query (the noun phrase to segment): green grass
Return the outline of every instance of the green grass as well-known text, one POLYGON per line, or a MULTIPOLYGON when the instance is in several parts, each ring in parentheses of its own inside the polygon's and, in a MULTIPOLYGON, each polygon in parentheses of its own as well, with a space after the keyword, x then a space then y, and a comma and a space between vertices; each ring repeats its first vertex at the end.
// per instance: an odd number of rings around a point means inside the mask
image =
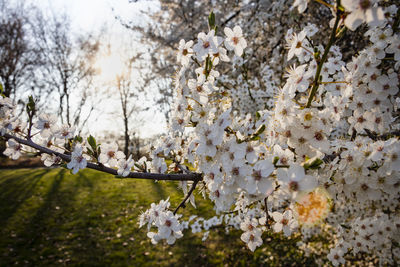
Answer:
MULTIPOLYGON (((265 237, 263 247, 251 253, 240 239, 241 231, 233 231, 230 235, 226 235, 223 229, 212 231, 207 242, 201 242, 201 234, 193 234, 186 229, 184 237, 171 246, 165 244, 153 245, 146 236, 146 229, 139 229, 137 222, 139 214, 148 208, 151 202, 157 202, 170 196, 172 205, 177 206, 183 197, 175 182, 158 182, 129 179, 118 179, 93 170, 84 170, 75 175, 70 174, 68 170, 60 169, 18 169, 16 170, 0 170, 0 266, 22 265, 27 266, 69 265, 80 266, 235 266, 265 266, 312 265, 313 261, 305 256, 297 249, 294 241, 283 239, 277 235, 265 237)), ((196 211, 189 205, 183 212, 185 220, 191 214, 195 213, 205 217, 214 216, 211 203, 196 195, 198 207, 196 211)))

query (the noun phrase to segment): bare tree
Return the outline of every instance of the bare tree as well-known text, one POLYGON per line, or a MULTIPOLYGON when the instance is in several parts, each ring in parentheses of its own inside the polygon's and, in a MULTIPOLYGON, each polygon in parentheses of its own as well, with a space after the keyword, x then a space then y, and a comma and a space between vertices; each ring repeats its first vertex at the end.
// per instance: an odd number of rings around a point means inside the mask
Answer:
POLYGON ((90 97, 93 96, 94 79, 96 72, 94 65, 100 45, 100 38, 91 34, 82 35, 76 37, 72 35, 69 18, 64 14, 64 15, 47 18, 40 16, 36 18, 38 43, 42 52, 46 54, 46 62, 41 69, 41 76, 38 81, 38 87, 44 88, 42 94, 47 95, 46 100, 57 96, 59 106, 57 112, 61 122, 69 125, 73 125, 79 128, 89 117, 94 108, 93 102, 85 118, 82 118, 82 109, 89 104, 90 97), (71 100, 73 97, 73 104, 71 100))
POLYGON ((140 139, 137 130, 143 122, 140 118, 139 113, 147 110, 150 108, 142 106, 139 102, 140 93, 143 92, 143 75, 140 67, 138 64, 141 54, 130 57, 126 62, 124 71, 116 77, 116 88, 119 94, 119 98, 121 106, 124 129, 124 151, 125 155, 132 153, 138 158, 140 155, 140 139), (130 151, 131 145, 135 151, 130 151), (136 126, 132 128, 132 122, 136 126))
POLYGON ((0 76, 4 86, 4 93, 7 97, 12 96, 16 97, 17 89, 24 87, 30 90, 29 85, 33 70, 38 66, 42 64, 41 56, 34 41, 32 36, 33 26, 30 20, 31 15, 21 2, 13 6, 6 0, 0 0, 0 76))

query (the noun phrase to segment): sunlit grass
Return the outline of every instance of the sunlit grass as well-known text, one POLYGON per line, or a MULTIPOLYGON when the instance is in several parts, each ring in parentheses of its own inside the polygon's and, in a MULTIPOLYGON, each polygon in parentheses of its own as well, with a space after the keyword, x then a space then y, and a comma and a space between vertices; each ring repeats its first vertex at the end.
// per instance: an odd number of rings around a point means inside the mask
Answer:
MULTIPOLYGON (((214 265, 243 266, 309 264, 313 263, 296 249, 295 241, 284 241, 277 235, 274 239, 264 238, 265 245, 254 253, 250 252, 240 240, 241 231, 234 231, 234 234, 225 235, 223 228, 213 231, 206 242, 201 242, 201 234, 192 234, 189 230, 174 246, 162 245, 153 246, 146 236, 146 229, 138 229, 137 218, 141 211, 147 209, 152 202, 157 202, 170 196, 172 205, 178 205, 183 196, 174 182, 163 182, 155 183, 150 181, 127 179, 117 179, 112 176, 91 170, 80 171, 77 175, 71 175, 68 170, 60 169, 20 169, 16 170, 0 170, 0 266, 23 265, 35 266, 52 265, 111 266, 153 266, 158 265, 201 266, 214 265)), ((196 199, 198 207, 196 211, 189 205, 183 212, 187 219, 188 215, 195 212, 205 217, 210 217, 214 215, 211 204, 197 194, 196 199)))

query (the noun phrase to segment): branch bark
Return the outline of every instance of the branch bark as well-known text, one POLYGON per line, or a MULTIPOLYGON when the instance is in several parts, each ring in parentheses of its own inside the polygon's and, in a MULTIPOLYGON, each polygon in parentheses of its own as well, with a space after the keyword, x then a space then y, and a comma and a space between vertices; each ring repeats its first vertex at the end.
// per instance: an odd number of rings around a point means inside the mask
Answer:
POLYGON ((331 46, 335 43, 336 37, 336 33, 339 22, 341 18, 341 12, 339 9, 340 1, 337 1, 336 10, 337 8, 336 14, 336 18, 333 29, 332 30, 329 41, 326 47, 325 48, 324 53, 321 60, 318 65, 312 88, 310 92, 306 106, 306 108, 310 108, 314 97, 318 89, 320 82, 319 80, 321 71, 324 64, 327 59, 331 46))
MULTIPOLYGON (((196 184, 203 179, 202 174, 198 173, 178 174, 168 174, 148 173, 134 172, 130 172, 128 176, 118 178, 124 179, 129 178, 140 179, 157 180, 180 181, 194 181, 194 184, 196 184)), ((13 139, 19 143, 33 148, 43 153, 55 155, 59 157, 63 160, 67 162, 71 161, 71 156, 66 154, 60 153, 45 147, 39 145, 30 140, 26 140, 9 134, 5 134, 4 136, 6 140, 13 139)), ((114 175, 118 175, 117 171, 118 170, 88 162, 86 167, 88 168, 96 170, 114 175)), ((191 193, 195 188, 191 189, 189 193, 191 193)))
POLYGON ((191 189, 189 191, 184 199, 178 206, 174 211, 173 214, 175 215, 179 209, 180 208, 185 206, 185 203, 191 195, 195 189, 199 181, 200 180, 196 180, 192 185, 191 189))

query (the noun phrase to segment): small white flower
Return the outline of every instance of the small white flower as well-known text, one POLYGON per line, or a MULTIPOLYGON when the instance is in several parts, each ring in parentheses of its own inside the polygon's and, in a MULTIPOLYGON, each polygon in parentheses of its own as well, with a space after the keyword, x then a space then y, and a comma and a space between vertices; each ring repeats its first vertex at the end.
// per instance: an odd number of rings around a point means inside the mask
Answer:
POLYGON ((306 34, 304 31, 302 31, 298 34, 293 34, 292 38, 290 40, 289 38, 288 48, 289 46, 288 56, 287 60, 289 61, 294 55, 298 56, 302 53, 305 48, 309 50, 311 48, 308 48, 308 42, 306 38, 305 40, 306 34))
POLYGON ((74 149, 74 150, 71 155, 71 161, 67 164, 67 168, 70 169, 72 169, 72 173, 75 174, 80 170, 78 169, 82 169, 86 168, 87 164, 87 160, 83 155, 83 147, 79 144, 77 144, 74 149))
POLYGON ((120 159, 117 164, 118 169, 117 171, 118 175, 125 177, 130 173, 131 169, 134 165, 134 159, 133 161, 132 156, 131 154, 127 160, 124 158, 120 159))
POLYGON ((284 75, 288 78, 286 83, 284 86, 282 91, 290 97, 294 97, 296 91, 300 92, 304 92, 308 89, 309 85, 309 79, 312 75, 312 73, 306 70, 307 65, 305 64, 298 67, 294 66, 294 67, 288 69, 288 74, 284 75))
POLYGON ((291 9, 295 8, 296 6, 297 8, 299 13, 303 13, 306 10, 308 3, 309 0, 294 0, 294 4, 293 2, 291 9))
POLYGON ((274 224, 273 228, 275 232, 280 232, 283 230, 285 237, 289 237, 294 229, 298 226, 297 222, 293 219, 293 215, 291 210, 286 210, 283 214, 278 212, 273 212, 271 215, 276 223, 274 224))
POLYGON ((215 65, 219 64, 220 60, 225 62, 229 62, 230 60, 231 59, 227 56, 227 52, 225 48, 221 47, 219 47, 217 53, 213 54, 214 59, 213 60, 213 65, 215 65))
POLYGON ((45 138, 50 136, 56 132, 58 130, 56 124, 57 120, 57 116, 53 114, 40 114, 39 117, 38 121, 35 123, 35 127, 39 130, 40 130, 40 135, 45 138))
POLYGON ((261 160, 263 161, 258 161, 254 166, 251 175, 247 176, 247 184, 246 188, 248 192, 248 193, 253 194, 257 192, 264 195, 269 195, 273 190, 273 184, 272 180, 268 178, 270 174, 274 171, 274 167, 272 163, 270 161, 266 160, 261 160))
POLYGON ((116 143, 113 143, 109 144, 101 145, 101 153, 99 156, 99 162, 106 165, 106 164, 110 166, 110 167, 114 167, 117 166, 117 161, 125 157, 124 153, 120 151, 118 151, 118 144, 116 143))
POLYGON ((241 240, 246 243, 249 249, 253 252, 257 247, 262 245, 263 242, 261 238, 261 233, 260 229, 256 228, 251 231, 247 231, 242 234, 241 236, 241 240))
POLYGON ((247 47, 247 43, 243 36, 242 29, 238 26, 234 26, 233 30, 227 27, 225 27, 224 32, 227 37, 224 42, 225 46, 228 50, 234 50, 235 54, 240 57, 243 53, 243 49, 247 47))
POLYGON ((57 130, 55 134, 55 137, 61 139, 69 139, 73 137, 73 135, 74 137, 75 127, 70 127, 67 125, 63 125, 58 129, 57 130))
POLYGON ((333 248, 335 249, 331 249, 329 255, 328 253, 327 257, 334 267, 335 266, 343 265, 345 264, 345 260, 343 257, 344 253, 345 252, 341 249, 333 248))
POLYGON ((215 31, 211 30, 207 35, 203 32, 199 33, 198 36, 198 42, 194 45, 193 50, 196 54, 196 56, 199 61, 203 61, 207 56, 208 55, 212 55, 216 53, 218 53, 218 37, 215 37, 215 31))
POLYGON ((384 13, 382 7, 375 7, 374 4, 379 0, 343 0, 341 3, 346 10, 351 13, 347 15, 345 20, 345 24, 349 29, 353 31, 360 25, 364 22, 368 23, 372 26, 376 26, 382 23, 385 19, 384 13))
MULTIPOLYGON (((46 153, 42 154, 41 159, 46 167, 49 167, 56 164, 60 164, 62 161, 63 160, 59 157, 53 154, 44 154, 46 153)), ((62 150, 61 151, 62 153, 62 150)))
POLYGON ((22 145, 17 142, 13 139, 9 139, 7 142, 7 147, 3 154, 9 157, 14 160, 17 160, 21 155, 22 145))
POLYGON ((178 62, 182 64, 183 66, 187 66, 189 64, 189 60, 192 54, 193 54, 193 50, 191 47, 193 46, 193 42, 191 39, 190 41, 186 43, 185 40, 181 39, 179 43, 177 58, 178 62))
POLYGON ((281 188, 288 191, 292 194, 292 197, 296 197, 298 192, 303 191, 310 191, 314 189, 317 185, 317 181, 314 177, 309 175, 305 175, 304 168, 297 164, 293 164, 288 168, 279 168, 277 171, 277 176, 279 184, 283 187, 281 188))

